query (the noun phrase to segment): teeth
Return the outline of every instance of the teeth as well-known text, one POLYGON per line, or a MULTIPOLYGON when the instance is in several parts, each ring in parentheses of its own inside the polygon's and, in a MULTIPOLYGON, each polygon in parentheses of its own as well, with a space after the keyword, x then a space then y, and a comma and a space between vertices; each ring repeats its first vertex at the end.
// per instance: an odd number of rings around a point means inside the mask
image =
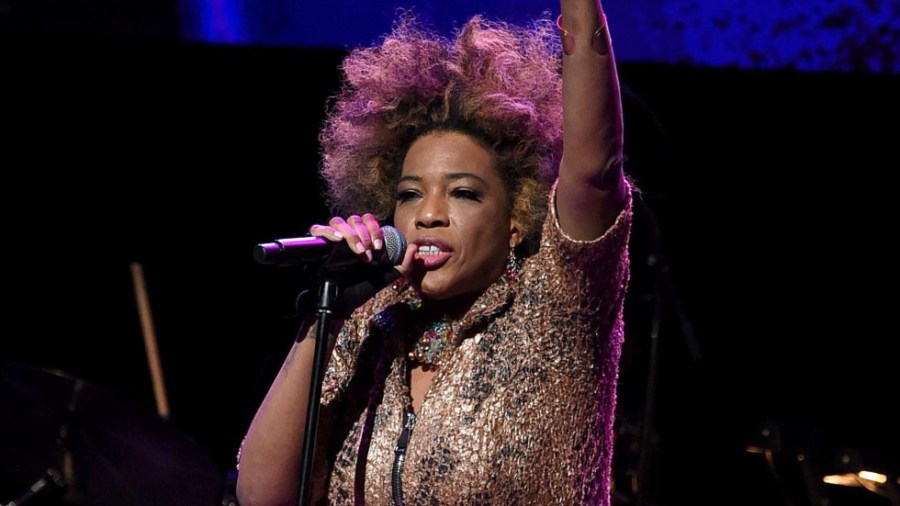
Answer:
POLYGON ((421 255, 432 255, 440 253, 440 249, 436 246, 432 245, 420 245, 417 252, 421 255))

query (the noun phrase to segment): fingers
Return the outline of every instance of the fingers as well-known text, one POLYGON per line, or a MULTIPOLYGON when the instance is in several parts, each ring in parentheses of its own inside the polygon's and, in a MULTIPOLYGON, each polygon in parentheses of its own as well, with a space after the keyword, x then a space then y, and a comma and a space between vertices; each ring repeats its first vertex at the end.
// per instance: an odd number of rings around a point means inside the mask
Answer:
POLYGON ((309 235, 317 237, 323 237, 334 242, 338 242, 345 237, 336 229, 328 225, 314 224, 309 229, 309 235))
POLYGON ((393 266, 405 279, 410 284, 415 287, 420 287, 426 271, 422 260, 415 258, 419 247, 412 243, 407 245, 401 264, 393 266))
POLYGON ((352 215, 345 219, 341 217, 334 217, 329 220, 328 225, 313 225, 310 229, 310 235, 324 238, 336 242, 344 240, 353 252, 357 253, 361 258, 368 262, 373 262, 374 252, 379 251, 383 248, 383 234, 380 226, 374 215, 367 213, 362 216, 352 215))
POLYGON ((383 247, 383 233, 379 224, 375 216, 369 213, 367 213, 362 216, 363 223, 369 233, 371 239, 371 243, 375 251, 380 251, 383 247))
POLYGON ((418 247, 415 243, 409 243, 404 253, 404 256, 400 264, 395 267, 400 273, 408 278, 412 274, 414 265, 415 257, 418 247))

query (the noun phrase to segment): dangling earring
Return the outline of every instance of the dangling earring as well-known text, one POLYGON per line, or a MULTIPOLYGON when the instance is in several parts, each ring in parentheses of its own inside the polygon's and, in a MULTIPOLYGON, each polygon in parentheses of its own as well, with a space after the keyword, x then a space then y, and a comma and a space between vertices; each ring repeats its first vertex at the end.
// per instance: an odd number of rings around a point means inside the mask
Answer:
POLYGON ((505 270, 508 277, 513 280, 518 280, 519 273, 520 267, 515 251, 515 246, 511 244, 505 270))

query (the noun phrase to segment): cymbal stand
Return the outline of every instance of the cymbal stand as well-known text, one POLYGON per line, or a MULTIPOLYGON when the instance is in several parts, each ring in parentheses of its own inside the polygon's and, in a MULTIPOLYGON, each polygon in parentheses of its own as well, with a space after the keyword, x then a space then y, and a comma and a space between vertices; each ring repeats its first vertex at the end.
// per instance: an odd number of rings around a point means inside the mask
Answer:
POLYGON ((78 379, 74 384, 70 401, 67 407, 66 414, 57 434, 56 442, 61 455, 62 471, 52 466, 47 468, 38 480, 33 483, 25 493, 3 506, 19 506, 27 503, 37 495, 53 493, 64 494, 73 480, 72 461, 68 448, 69 423, 80 395, 84 382, 78 379))

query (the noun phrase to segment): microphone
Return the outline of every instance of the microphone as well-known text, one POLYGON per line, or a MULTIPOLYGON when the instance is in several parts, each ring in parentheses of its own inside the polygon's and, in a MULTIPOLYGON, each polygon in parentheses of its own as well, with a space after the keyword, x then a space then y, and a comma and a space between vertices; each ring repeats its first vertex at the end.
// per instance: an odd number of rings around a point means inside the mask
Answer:
MULTIPOLYGON (((321 237, 302 237, 296 238, 279 239, 272 242, 259 244, 255 246, 253 253, 256 262, 265 265, 288 266, 322 262, 325 269, 334 271, 348 268, 365 263, 350 248, 346 241, 333 242, 321 237)), ((398 230, 390 226, 381 227, 384 239, 384 246, 380 252, 375 251, 374 263, 382 265, 397 265, 402 261, 406 248, 406 240, 398 230)))

